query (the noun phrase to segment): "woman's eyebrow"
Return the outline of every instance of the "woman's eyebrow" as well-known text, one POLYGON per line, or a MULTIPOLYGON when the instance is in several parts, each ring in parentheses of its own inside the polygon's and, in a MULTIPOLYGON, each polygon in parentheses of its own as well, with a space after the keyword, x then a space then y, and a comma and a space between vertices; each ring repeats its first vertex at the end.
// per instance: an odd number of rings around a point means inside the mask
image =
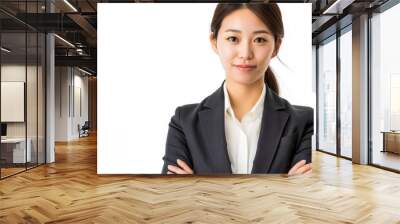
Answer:
MULTIPOLYGON (((269 34, 271 33, 266 30, 256 30, 258 31, 254 31, 253 34, 263 33, 268 34, 269 34)), ((228 29, 224 31, 227 32, 232 32, 241 33, 241 32, 240 30, 232 29, 228 29)))

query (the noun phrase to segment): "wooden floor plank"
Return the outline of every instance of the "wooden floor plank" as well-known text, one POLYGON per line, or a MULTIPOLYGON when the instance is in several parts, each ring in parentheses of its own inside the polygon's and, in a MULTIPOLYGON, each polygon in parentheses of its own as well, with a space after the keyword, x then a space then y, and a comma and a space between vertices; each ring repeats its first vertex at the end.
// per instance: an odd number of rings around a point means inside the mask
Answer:
POLYGON ((211 177, 207 176, 176 176, 114 175, 100 176, 96 174, 96 160, 97 142, 96 135, 73 142, 56 144, 56 163, 45 165, 0 181, 0 223, 250 223, 400 223, 400 175, 373 167, 353 164, 349 161, 319 152, 313 152, 313 173, 305 176, 287 177, 283 175, 248 175, 211 177))

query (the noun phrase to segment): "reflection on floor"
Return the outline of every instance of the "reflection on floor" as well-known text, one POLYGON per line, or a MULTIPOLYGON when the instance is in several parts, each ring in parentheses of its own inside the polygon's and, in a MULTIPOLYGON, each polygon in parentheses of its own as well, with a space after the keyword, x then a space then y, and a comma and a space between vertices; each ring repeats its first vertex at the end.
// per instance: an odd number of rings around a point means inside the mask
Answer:
MULTIPOLYGON (((26 170, 26 169, 25 164, 2 164, 1 173, 1 178, 4 178, 11 175, 21 172, 26 170)), ((29 169, 33 167, 38 166, 34 163, 29 163, 26 165, 27 167, 27 169, 29 169)))
POLYGON ((25 170, 25 168, 1 168, 1 177, 3 178, 11 175, 25 170))
POLYGON ((375 164, 393 169, 399 170, 400 172, 400 155, 395 153, 389 152, 374 151, 373 156, 373 164, 375 164))
POLYGON ((56 162, 42 166, 0 181, 0 223, 386 223, 400 223, 400 200, 394 200, 400 197, 400 175, 395 173, 369 166, 354 164, 350 161, 319 152, 313 152, 313 173, 309 175, 290 177, 283 175, 228 175, 224 176, 128 175, 96 175, 97 141, 95 136, 64 144, 56 144, 56 162))

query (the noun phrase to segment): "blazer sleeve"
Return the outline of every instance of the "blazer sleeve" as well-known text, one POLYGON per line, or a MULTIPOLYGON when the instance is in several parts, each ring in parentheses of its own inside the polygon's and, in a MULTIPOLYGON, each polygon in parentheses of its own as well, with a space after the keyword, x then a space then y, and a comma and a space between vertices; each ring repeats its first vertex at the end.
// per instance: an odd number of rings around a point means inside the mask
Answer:
POLYGON ((167 165, 173 165, 177 166, 177 159, 183 160, 187 165, 193 169, 192 161, 183 129, 181 120, 180 116, 181 108, 179 107, 175 110, 175 114, 172 117, 170 121, 169 126, 167 137, 164 158, 163 156, 164 163, 161 174, 167 174, 168 169, 167 165))
POLYGON ((308 108, 308 109, 304 111, 305 121, 304 127, 300 140, 299 144, 296 150, 290 167, 292 167, 298 162, 302 160, 306 160, 306 164, 311 163, 312 159, 312 149, 311 151, 312 136, 314 132, 314 118, 313 120, 314 113, 312 108, 308 108))

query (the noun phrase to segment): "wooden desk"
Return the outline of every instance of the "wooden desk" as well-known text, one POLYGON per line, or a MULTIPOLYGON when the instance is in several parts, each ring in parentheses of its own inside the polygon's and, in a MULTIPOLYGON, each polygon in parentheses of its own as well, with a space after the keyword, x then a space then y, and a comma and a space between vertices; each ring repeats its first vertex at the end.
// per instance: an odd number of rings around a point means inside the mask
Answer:
POLYGON ((395 132, 391 131, 385 131, 380 133, 383 133, 383 148, 382 152, 390 152, 398 154, 400 154, 400 133, 399 131, 395 132))

